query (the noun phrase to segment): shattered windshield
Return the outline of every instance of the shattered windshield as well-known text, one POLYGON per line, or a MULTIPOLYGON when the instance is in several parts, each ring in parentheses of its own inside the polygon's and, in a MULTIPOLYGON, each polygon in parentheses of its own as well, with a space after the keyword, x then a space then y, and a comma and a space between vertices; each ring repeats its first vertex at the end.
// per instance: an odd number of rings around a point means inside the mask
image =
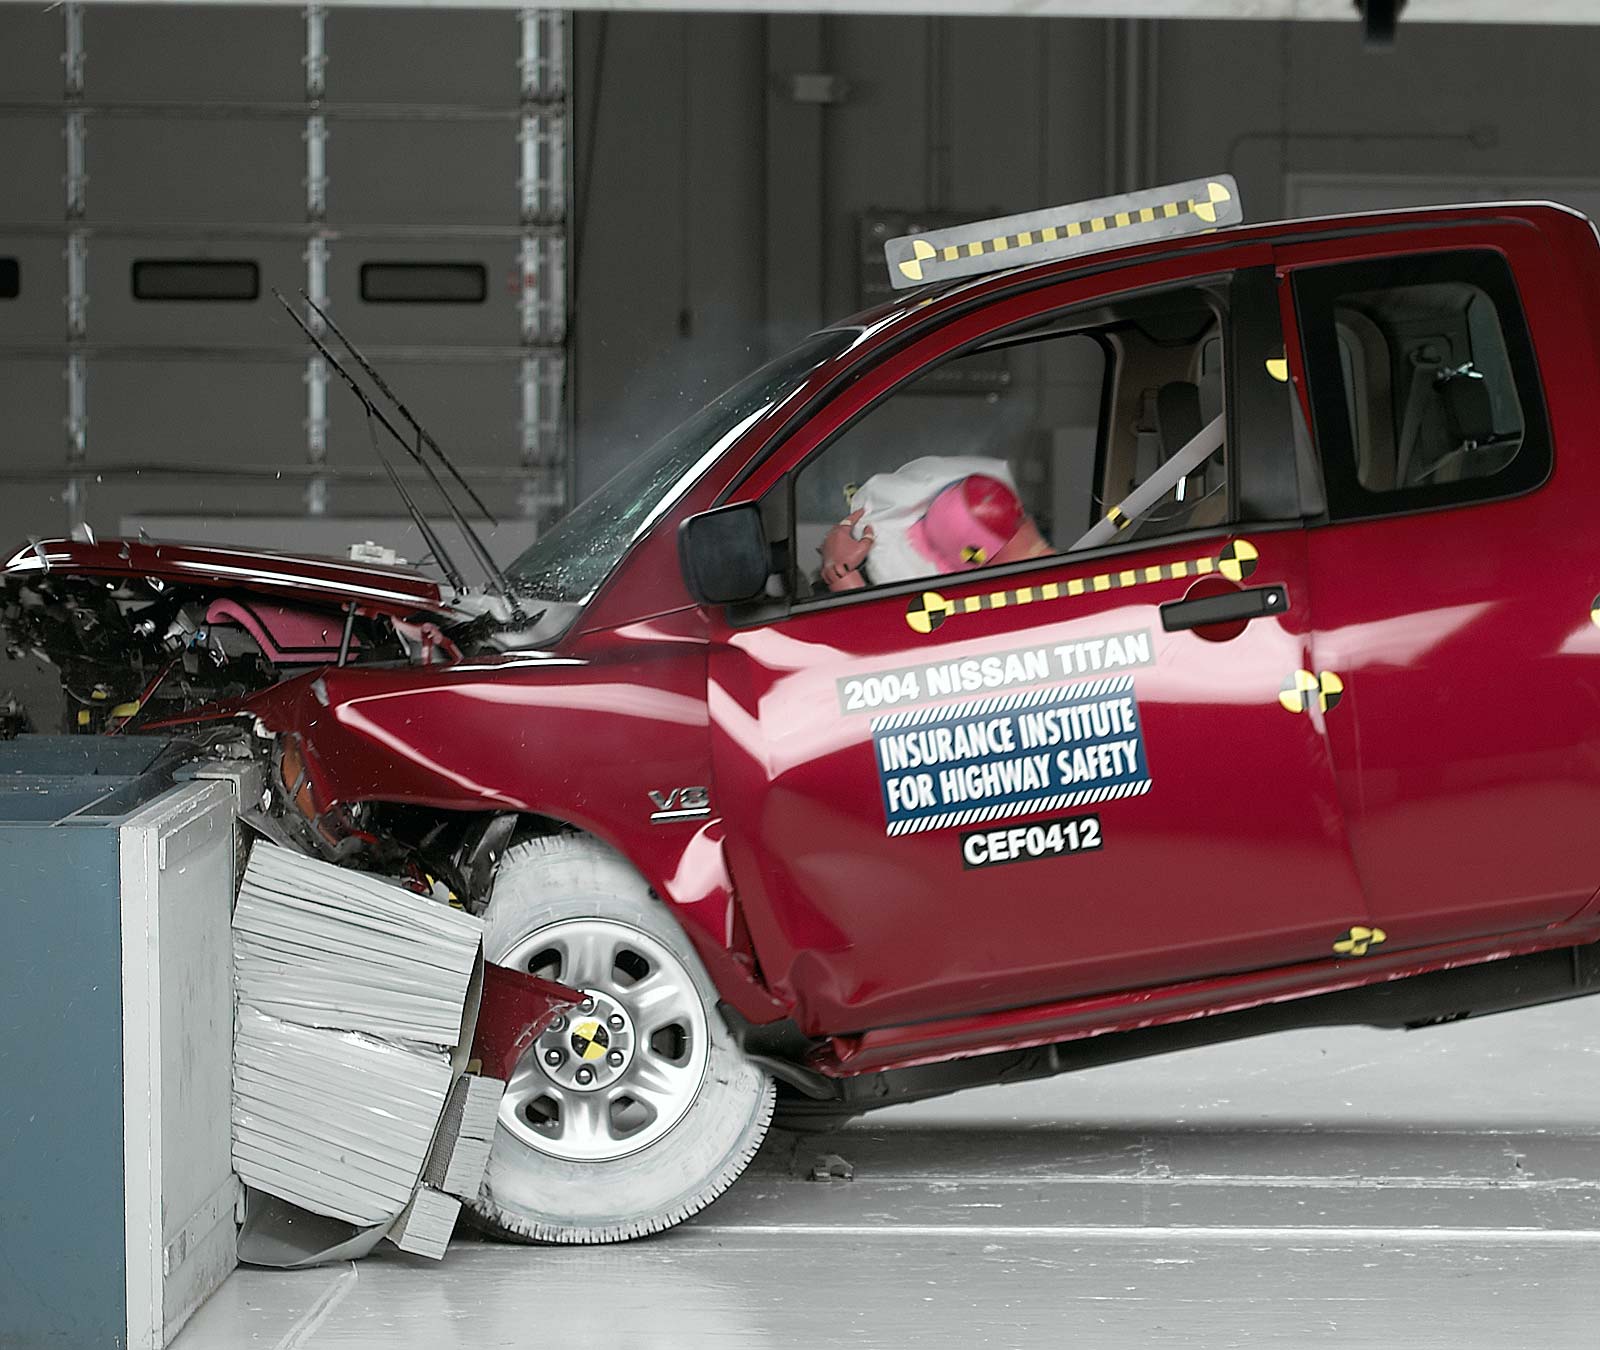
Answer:
POLYGON ((547 600, 581 605, 590 597, 635 540, 667 510, 747 425, 790 391, 815 367, 846 349, 856 338, 855 330, 830 330, 812 336, 797 348, 752 374, 701 409, 576 507, 511 564, 505 574, 518 589, 547 600))

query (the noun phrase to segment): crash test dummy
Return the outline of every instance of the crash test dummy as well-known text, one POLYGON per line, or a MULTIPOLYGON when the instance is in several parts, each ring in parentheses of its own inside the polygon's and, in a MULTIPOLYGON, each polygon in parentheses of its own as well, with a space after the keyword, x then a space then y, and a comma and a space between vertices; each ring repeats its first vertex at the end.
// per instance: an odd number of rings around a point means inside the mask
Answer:
POLYGON ((911 462, 893 473, 876 475, 849 495, 850 513, 830 530, 821 547, 821 579, 830 591, 839 591, 951 573, 1055 553, 1020 502, 1005 461, 932 457, 911 462))

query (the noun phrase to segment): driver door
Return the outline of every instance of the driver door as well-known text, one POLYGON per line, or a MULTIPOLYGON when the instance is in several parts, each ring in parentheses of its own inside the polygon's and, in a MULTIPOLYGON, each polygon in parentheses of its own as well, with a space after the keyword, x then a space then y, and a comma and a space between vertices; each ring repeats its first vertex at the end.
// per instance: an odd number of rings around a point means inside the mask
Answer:
MULTIPOLYGON (((1287 677, 1309 665, 1310 602, 1303 531, 1279 521, 1255 529, 1232 519, 1241 495, 1231 475, 1263 450, 1238 412, 1261 405, 1219 370, 1213 396, 1228 406, 1224 455, 1108 548, 846 592, 806 591, 810 557, 796 570, 789 612, 753 620, 714 617, 709 667, 713 757, 730 861, 766 978, 799 999, 805 1030, 841 1032, 1327 958, 1337 937, 1366 916, 1346 847, 1320 706, 1293 713, 1279 697, 1287 677), (1217 600, 1262 610, 1254 619, 1200 623, 1217 600)), ((788 509, 804 556, 810 481, 870 467, 861 437, 876 424, 918 450, 955 416, 926 381, 958 386, 948 333, 921 342, 909 376, 870 371, 801 430, 774 472, 742 493, 788 509)), ((1156 309, 1140 309, 1142 333, 1110 345, 1089 405, 1114 422, 1078 444, 1053 457, 1057 473, 1118 487, 1173 450, 1157 418, 1154 445, 1141 439, 1147 387, 1160 388, 1177 367, 1153 358, 1128 366, 1132 350, 1189 341, 1184 370, 1205 379, 1204 335, 1156 309)), ((1060 506, 1071 494, 1038 485, 1027 455, 1044 419, 1060 415, 1059 384, 1040 352, 1009 355, 1015 397, 967 405, 965 442, 993 421, 981 448, 1011 462, 1025 501, 1061 546, 1105 512, 1093 489, 1082 494, 1081 518, 1060 506)), ((1269 295, 1243 336, 1228 284, 1209 291, 1228 372, 1271 383, 1262 359, 1279 331, 1269 295)), ((1061 286, 1039 296, 1037 318, 1057 321, 1061 286)), ((994 362, 995 347, 957 359, 994 362)), ((1271 451, 1293 458, 1287 437, 1271 451)))

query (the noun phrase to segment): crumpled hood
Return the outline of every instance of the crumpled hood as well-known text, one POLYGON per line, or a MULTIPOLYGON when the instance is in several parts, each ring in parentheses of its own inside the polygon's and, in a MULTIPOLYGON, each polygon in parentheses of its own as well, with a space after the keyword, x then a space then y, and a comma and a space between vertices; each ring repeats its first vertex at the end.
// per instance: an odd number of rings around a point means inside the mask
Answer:
POLYGON ((110 537, 94 542, 65 539, 41 540, 18 550, 6 563, 3 578, 22 580, 53 573, 65 576, 148 579, 164 583, 249 591, 283 600, 342 606, 354 601, 362 613, 405 619, 420 615, 452 620, 463 616, 446 589, 414 569, 252 549, 110 537))

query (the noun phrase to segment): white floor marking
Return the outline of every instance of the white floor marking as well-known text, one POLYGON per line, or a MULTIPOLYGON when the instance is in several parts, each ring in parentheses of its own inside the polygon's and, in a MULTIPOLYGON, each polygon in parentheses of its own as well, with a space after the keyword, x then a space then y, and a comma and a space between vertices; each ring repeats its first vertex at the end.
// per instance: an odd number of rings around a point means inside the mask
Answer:
POLYGON ((1008 1186, 1036 1188, 1042 1185, 1082 1186, 1223 1187, 1303 1189, 1497 1190, 1504 1191, 1600 1191, 1600 1181, 1575 1178, 1549 1178, 1452 1175, 1386 1175, 1302 1176, 1286 1174, 1218 1174, 1190 1173, 1060 1174, 1037 1176, 996 1176, 977 1173, 884 1173, 863 1178, 870 1182, 903 1185, 931 1184, 973 1186, 1008 1186))
POLYGON ((314 1303, 277 1343, 273 1350, 299 1350, 308 1343, 309 1338, 331 1314, 338 1304, 353 1290, 358 1279, 358 1271, 352 1261, 314 1303))
POLYGON ((1302 1226, 1188 1226, 899 1224, 876 1225, 852 1224, 697 1224, 681 1232, 719 1235, 857 1237, 950 1237, 1077 1238, 1097 1240, 1132 1239, 1241 1240, 1330 1242, 1385 1242, 1543 1244, 1600 1244, 1600 1229, 1473 1228, 1302 1226))

